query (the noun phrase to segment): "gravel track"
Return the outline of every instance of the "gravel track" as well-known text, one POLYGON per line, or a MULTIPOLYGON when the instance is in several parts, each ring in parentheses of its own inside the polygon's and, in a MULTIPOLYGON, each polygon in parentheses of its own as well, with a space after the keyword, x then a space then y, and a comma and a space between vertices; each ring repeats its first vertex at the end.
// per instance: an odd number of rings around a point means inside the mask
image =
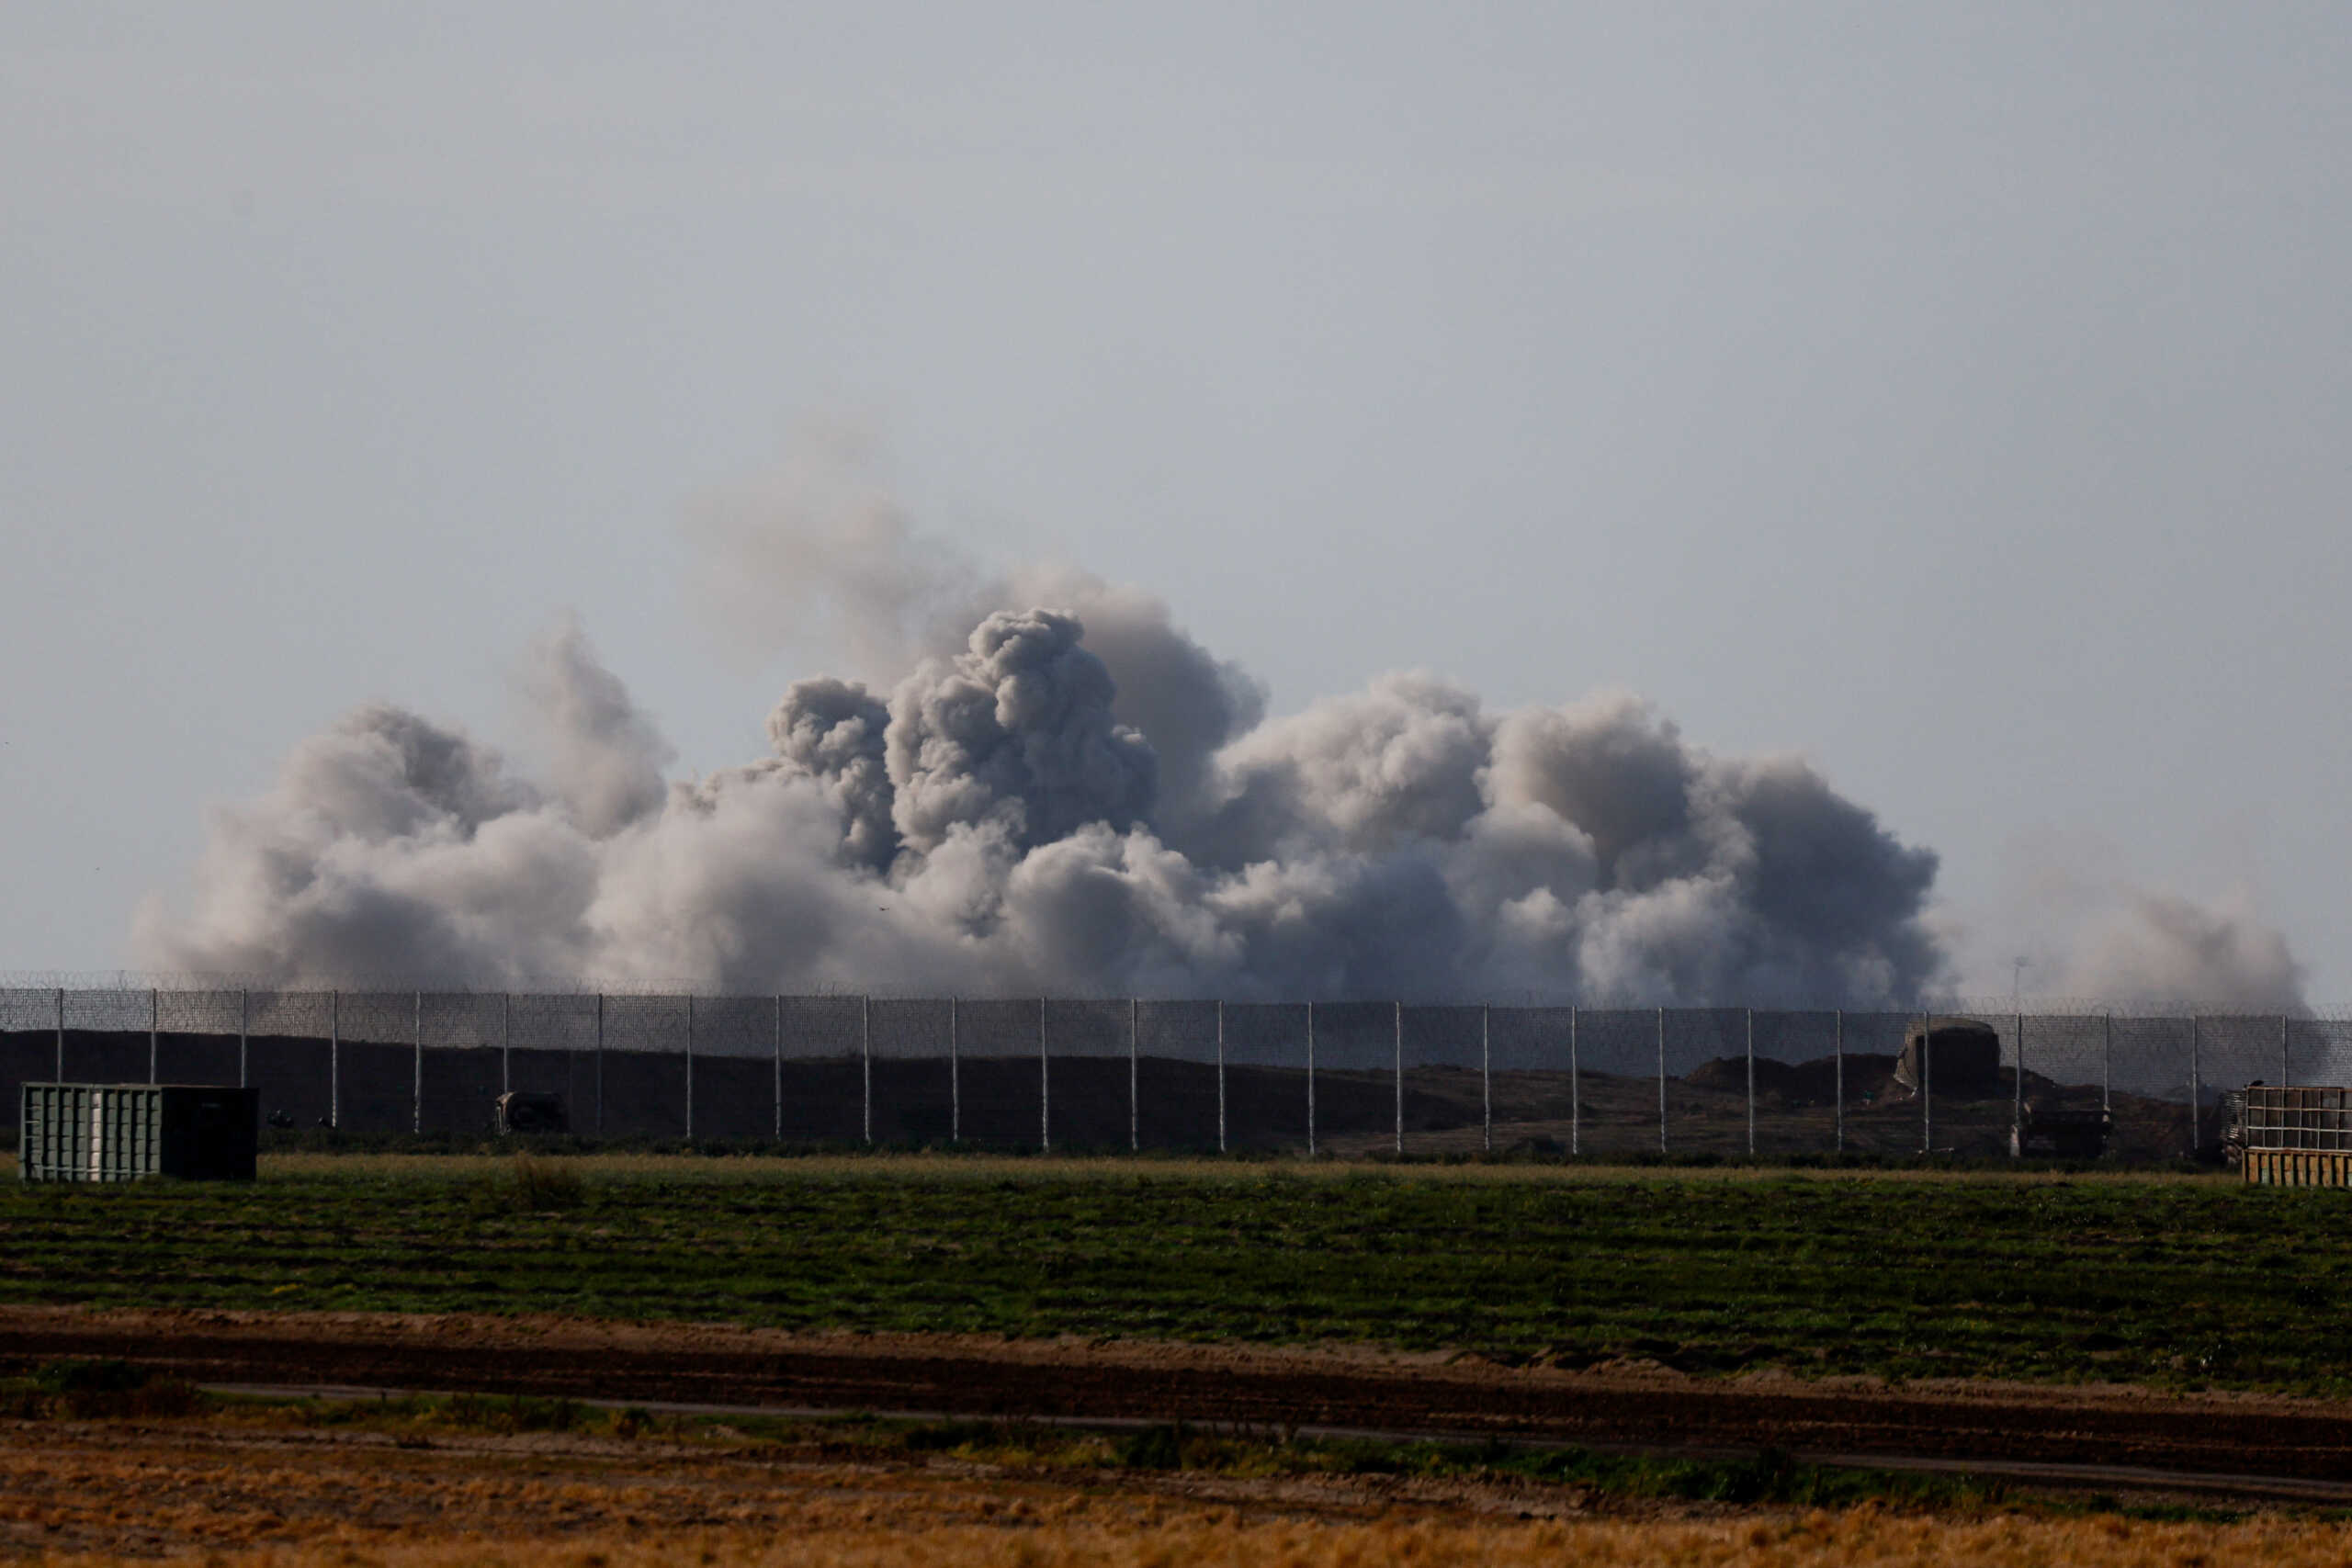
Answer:
MULTIPOLYGON (((867 1411, 1101 1422, 1176 1421, 1280 1433, 1319 1429, 1726 1452, 1774 1447, 1822 1460, 2033 1471, 2060 1466, 2146 1482, 2151 1472, 2257 1492, 2265 1482, 2333 1483, 2352 1475, 2352 1404, 2283 1397, 1976 1382, 1885 1386, 1862 1380, 1702 1379, 1640 1365, 1577 1371, 1359 1350, 869 1335, 812 1335, 681 1324, 607 1324, 550 1318, 0 1308, 0 1366, 66 1357, 116 1357, 206 1384, 434 1390, 799 1411, 867 1411)), ((2335 1488, 2280 1487, 2273 1495, 2332 1495, 2335 1488)))

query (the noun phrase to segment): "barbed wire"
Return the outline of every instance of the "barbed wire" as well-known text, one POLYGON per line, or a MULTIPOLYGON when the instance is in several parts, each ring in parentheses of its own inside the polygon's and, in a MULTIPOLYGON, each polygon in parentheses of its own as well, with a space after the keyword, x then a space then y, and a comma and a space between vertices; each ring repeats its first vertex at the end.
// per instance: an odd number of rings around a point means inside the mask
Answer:
MULTIPOLYGON (((1590 1011, 1665 1010, 1671 1012, 1765 1011, 1781 1014, 1850 1012, 2038 1018, 2279 1018, 2317 1022, 2352 1021, 2352 1004, 2260 1006, 2184 998, 2098 998, 2041 995, 1975 995, 1933 991, 1911 998, 1875 998, 1838 1003, 1699 1001, 1637 995, 1521 992, 1492 997, 1309 998, 1306 997, 1139 995, 1063 989, 1044 998, 1060 1003, 1225 1001, 1239 1005, 1400 1005, 1418 1008, 1478 1007, 1581 1008, 1590 1011)), ((101 971, 0 970, 0 991, 55 992, 95 997, 152 992, 213 995, 246 991, 281 996, 342 994, 453 997, 512 996, 746 998, 787 996, 818 998, 869 998, 879 1000, 945 1000, 936 988, 891 985, 805 987, 786 992, 713 986, 682 978, 509 975, 475 977, 391 973, 290 976, 263 973, 115 970, 101 971)), ((1035 1001, 1037 991, 965 992, 960 999, 974 1001, 1035 1001)))

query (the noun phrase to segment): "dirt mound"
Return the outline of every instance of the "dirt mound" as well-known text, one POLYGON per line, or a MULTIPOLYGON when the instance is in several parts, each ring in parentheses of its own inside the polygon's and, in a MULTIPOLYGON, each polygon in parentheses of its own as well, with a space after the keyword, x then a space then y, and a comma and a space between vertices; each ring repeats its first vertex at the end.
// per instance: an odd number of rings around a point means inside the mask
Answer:
MULTIPOLYGON (((1895 1059, 1892 1055, 1849 1054, 1841 1058, 1832 1055, 1794 1063, 1759 1056, 1753 1059, 1754 1087, 1760 1102, 1795 1106, 1826 1105, 1836 1103, 1842 1069, 1844 1094, 1850 1104, 1882 1094, 1894 1080, 1895 1059)), ((1706 1061, 1685 1075, 1682 1081, 1694 1089, 1745 1095, 1748 1085, 1749 1058, 1742 1055, 1706 1061)))

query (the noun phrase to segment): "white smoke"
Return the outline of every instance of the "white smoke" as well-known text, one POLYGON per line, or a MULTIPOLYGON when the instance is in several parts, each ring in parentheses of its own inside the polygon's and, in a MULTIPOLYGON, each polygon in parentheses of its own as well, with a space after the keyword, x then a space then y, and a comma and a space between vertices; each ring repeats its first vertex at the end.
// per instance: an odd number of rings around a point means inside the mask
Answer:
POLYGON ((2206 904, 2166 893, 2134 891, 2085 929, 2064 965, 2063 984, 2071 995, 2189 1003, 2218 1010, 2301 1011, 2306 1008, 2303 971, 2283 934, 2261 920, 2243 891, 2206 904))
POLYGON ((667 794, 662 770, 675 755, 652 724, 635 709, 622 682, 598 662, 576 620, 570 617, 535 642, 519 686, 548 748, 552 785, 578 826, 594 837, 605 837, 659 808, 667 794))
POLYGON ((2267 1013, 2309 1011, 2305 972, 2284 933, 2262 916, 2250 859, 2242 852, 2221 863, 2231 879, 2220 894, 2200 899, 2151 885, 2122 845, 2094 830, 2047 825, 2021 833, 2008 847, 2006 870, 1988 900, 1996 917, 1963 921, 1946 909, 1928 916, 1963 992, 1987 998, 2007 996, 2020 983, 2024 993, 2078 1009, 2133 1008, 2267 1013))

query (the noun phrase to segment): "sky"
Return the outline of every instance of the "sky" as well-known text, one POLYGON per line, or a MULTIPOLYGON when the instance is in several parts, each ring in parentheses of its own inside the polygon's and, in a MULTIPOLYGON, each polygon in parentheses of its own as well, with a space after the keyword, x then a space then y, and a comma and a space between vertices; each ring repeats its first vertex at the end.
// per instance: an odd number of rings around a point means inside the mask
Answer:
POLYGON ((96 970, 130 964, 133 911, 187 883, 213 807, 261 792, 290 748, 360 700, 392 700, 503 739, 523 649, 572 614, 696 774, 752 756, 784 683, 841 661, 837 627, 746 649, 697 598, 693 519, 842 446, 927 537, 992 566, 1059 559, 1158 594, 1199 641, 1262 679, 1277 715, 1396 670, 1428 670, 1506 707, 1631 689, 1705 749, 1798 752, 1899 837, 1940 856, 1934 910, 1962 981, 1985 991, 2056 974, 2084 911, 2138 889, 2231 909, 2284 933, 2315 1001, 2350 1000, 2352 553, 2352 11, 2339 6, 119 6, 17 0, 0 19, 0 798, 12 892, 0 905, 0 971, 96 970))

